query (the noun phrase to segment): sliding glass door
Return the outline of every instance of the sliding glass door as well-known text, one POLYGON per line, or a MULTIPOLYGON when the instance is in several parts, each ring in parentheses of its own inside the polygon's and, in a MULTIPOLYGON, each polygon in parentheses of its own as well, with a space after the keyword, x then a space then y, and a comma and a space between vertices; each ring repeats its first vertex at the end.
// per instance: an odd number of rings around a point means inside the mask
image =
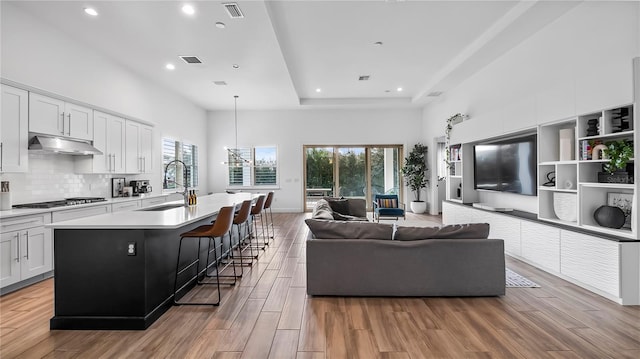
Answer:
POLYGON ((402 150, 402 145, 390 145, 388 146, 304 146, 305 178, 305 187, 304 194, 306 211, 310 211, 318 200, 326 196, 352 198, 363 198, 367 200, 367 208, 371 208, 374 194, 400 194, 400 170, 402 150))

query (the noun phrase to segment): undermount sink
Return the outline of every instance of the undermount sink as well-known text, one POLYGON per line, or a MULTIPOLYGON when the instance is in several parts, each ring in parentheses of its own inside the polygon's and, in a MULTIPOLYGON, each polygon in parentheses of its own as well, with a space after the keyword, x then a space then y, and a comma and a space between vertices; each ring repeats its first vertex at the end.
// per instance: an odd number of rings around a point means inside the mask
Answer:
POLYGON ((163 211, 176 208, 183 207, 185 206, 182 204, 166 204, 168 205, 164 205, 155 207, 141 209, 140 211, 163 211))

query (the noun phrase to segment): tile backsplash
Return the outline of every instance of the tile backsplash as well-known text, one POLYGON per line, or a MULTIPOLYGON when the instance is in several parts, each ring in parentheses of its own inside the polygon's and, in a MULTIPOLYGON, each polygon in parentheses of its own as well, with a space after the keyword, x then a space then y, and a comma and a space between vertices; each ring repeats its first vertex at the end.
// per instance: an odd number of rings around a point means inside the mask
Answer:
POLYGON ((132 176, 105 174, 76 174, 74 156, 57 154, 33 154, 29 153, 29 171, 25 173, 5 173, 0 175, 3 181, 10 181, 12 204, 16 204, 56 200, 65 198, 86 196, 111 198, 111 177, 126 177, 127 181, 135 179, 140 176, 132 176))

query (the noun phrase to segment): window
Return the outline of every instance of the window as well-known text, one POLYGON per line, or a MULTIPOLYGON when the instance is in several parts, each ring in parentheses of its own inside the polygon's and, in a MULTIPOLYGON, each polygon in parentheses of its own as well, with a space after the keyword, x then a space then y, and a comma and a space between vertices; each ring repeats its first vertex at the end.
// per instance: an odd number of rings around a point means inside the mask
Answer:
POLYGON ((163 189, 172 189, 179 188, 183 186, 184 171, 187 170, 187 187, 197 187, 199 182, 198 179, 198 150, 197 146, 184 142, 177 141, 167 138, 163 138, 162 146, 163 156, 163 171, 166 167, 168 173, 164 174, 166 181, 163 181, 163 189), (167 169, 167 164, 177 159, 186 164, 186 170, 182 164, 178 162, 171 164, 167 169))
POLYGON ((261 146, 263 147, 228 149, 228 163, 229 177, 228 182, 230 187, 273 186, 278 184, 277 167, 277 148, 274 146, 261 146))

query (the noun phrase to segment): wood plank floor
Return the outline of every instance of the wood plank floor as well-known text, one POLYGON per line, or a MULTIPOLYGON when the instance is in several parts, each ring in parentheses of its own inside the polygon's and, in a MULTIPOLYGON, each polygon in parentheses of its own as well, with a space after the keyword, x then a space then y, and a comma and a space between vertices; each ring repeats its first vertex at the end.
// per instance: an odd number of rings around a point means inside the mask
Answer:
MULTIPOLYGON (((543 288, 508 288, 506 296, 494 298, 355 298, 307 297, 305 290, 305 240, 307 233, 303 214, 274 214, 277 230, 276 240, 260 257, 259 261, 234 287, 223 289, 223 304, 219 307, 173 307, 146 331, 49 331, 49 320, 53 314, 53 280, 48 280, 0 298, 0 358, 290 358, 309 359, 334 358, 640 358, 640 306, 621 306, 509 257, 506 266, 540 284, 543 288)), ((411 215, 408 220, 439 223, 439 217, 411 215)), ((198 297, 208 297, 215 293, 192 293, 198 297)))

